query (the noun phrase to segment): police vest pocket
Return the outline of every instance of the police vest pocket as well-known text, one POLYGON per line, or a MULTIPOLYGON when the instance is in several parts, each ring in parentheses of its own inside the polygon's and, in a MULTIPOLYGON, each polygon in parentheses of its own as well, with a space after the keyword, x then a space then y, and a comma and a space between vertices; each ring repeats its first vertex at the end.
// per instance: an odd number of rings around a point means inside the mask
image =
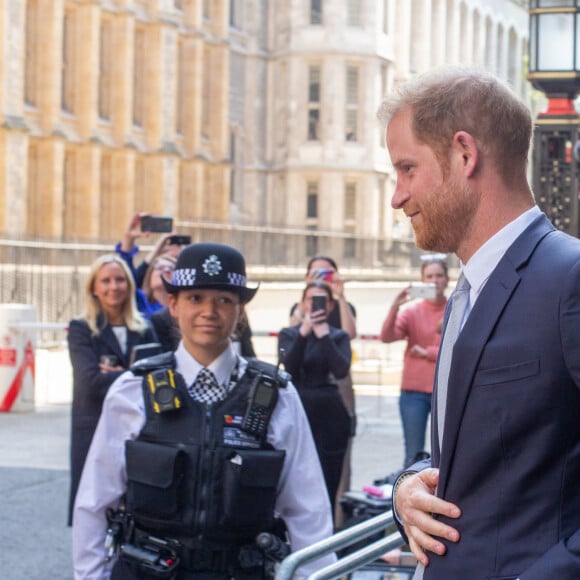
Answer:
POLYGON ((126 461, 128 482, 127 487, 127 504, 133 513, 146 515, 171 517, 176 515, 181 506, 182 487, 184 479, 186 452, 182 449, 141 441, 126 441, 126 461))
POLYGON ((277 488, 286 452, 282 450, 246 450, 238 449, 230 453, 226 458, 224 470, 223 524, 233 526, 246 526, 259 525, 266 527, 271 523, 273 519, 277 488))

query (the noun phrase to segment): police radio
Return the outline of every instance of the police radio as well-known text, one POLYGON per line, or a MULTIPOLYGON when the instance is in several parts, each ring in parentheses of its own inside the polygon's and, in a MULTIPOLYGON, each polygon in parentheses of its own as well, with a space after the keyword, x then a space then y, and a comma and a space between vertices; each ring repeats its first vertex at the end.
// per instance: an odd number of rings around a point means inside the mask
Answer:
POLYGON ((258 436, 264 440, 267 433, 268 425, 278 399, 278 390, 276 382, 271 378, 258 373, 251 386, 248 401, 248 406, 240 427, 245 431, 258 436))

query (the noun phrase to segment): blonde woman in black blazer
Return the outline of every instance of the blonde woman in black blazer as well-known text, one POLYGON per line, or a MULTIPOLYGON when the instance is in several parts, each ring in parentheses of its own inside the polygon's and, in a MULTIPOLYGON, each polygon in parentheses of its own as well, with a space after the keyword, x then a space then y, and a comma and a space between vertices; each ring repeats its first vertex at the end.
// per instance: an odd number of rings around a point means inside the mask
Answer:
POLYGON ((68 338, 69 353, 73 372, 73 393, 70 458, 71 481, 68 524, 72 523, 72 509, 85 460, 101 411, 103 401, 110 386, 128 367, 131 351, 136 345, 156 341, 155 333, 137 309, 135 301, 135 285, 133 277, 125 262, 117 255, 110 254, 99 257, 92 265, 86 284, 86 310, 82 315, 69 323, 68 338))

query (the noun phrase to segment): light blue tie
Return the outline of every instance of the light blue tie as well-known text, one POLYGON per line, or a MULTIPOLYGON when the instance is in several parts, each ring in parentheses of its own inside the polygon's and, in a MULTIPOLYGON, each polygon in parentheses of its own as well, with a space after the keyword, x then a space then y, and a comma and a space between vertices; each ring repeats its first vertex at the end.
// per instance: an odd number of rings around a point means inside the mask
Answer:
MULTIPOLYGON (((451 311, 445 328, 439 355, 439 362, 437 380, 437 416, 439 443, 440 451, 442 446, 448 387, 448 381, 454 345, 461 329, 461 325, 469 300, 470 285, 465 276, 461 273, 454 292, 451 297, 451 311)), ((423 580, 424 572, 424 567, 420 562, 416 568, 413 578, 413 580, 423 580)))
POLYGON ((438 426, 439 448, 441 451, 443 438, 449 375, 454 345, 461 329, 461 325, 469 300, 470 285, 463 273, 461 273, 454 292, 451 297, 451 310, 447 324, 444 330, 439 356, 439 362, 437 378, 437 420, 438 426))

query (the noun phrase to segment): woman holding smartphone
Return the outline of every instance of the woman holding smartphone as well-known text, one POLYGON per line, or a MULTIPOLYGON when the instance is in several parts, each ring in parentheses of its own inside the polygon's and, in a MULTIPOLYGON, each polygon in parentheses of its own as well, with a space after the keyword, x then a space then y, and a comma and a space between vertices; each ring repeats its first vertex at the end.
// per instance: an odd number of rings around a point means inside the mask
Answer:
POLYGON ((444 260, 424 256, 421 268, 421 282, 434 285, 433 296, 414 301, 402 308, 400 307, 413 299, 412 284, 402 290, 396 297, 383 324, 381 332, 381 340, 386 343, 407 339, 407 346, 405 351, 399 405, 405 445, 404 468, 413 463, 417 454, 424 451, 427 421, 430 413, 436 360, 440 346, 441 325, 447 301, 444 293, 448 283, 447 265, 444 260))
POLYGON ((72 509, 85 460, 99 419, 104 398, 111 384, 128 368, 131 351, 136 345, 154 342, 156 338, 155 333, 137 309, 135 302, 135 284, 132 274, 124 260, 116 254, 102 255, 92 264, 85 286, 85 311, 80 317, 70 321, 67 338, 73 373, 73 392, 71 438, 71 482, 69 508, 69 525, 71 525, 72 509))
POLYGON ((330 502, 334 506, 338 486, 350 434, 350 416, 338 390, 337 381, 349 374, 351 359, 350 336, 343 330, 329 325, 327 318, 336 305, 330 287, 319 279, 306 284, 300 305, 302 319, 298 324, 282 329, 279 334, 279 349, 285 368, 292 376, 293 382, 297 388, 308 417, 325 479, 330 502))
MULTIPOLYGON (((344 286, 345 282, 338 270, 338 265, 332 257, 324 255, 316 255, 308 261, 305 280, 307 284, 314 281, 322 281, 331 288, 334 305, 328 316, 328 323, 332 326, 344 330, 352 340, 356 338, 357 332, 355 307, 346 299, 344 286)), ((342 474, 337 493, 338 498, 350 488, 351 470, 351 456, 352 440, 356 431, 356 420, 355 397, 351 372, 337 381, 339 392, 350 415, 351 426, 350 439, 344 459, 342 474)), ((290 314, 290 326, 298 324, 302 321, 303 314, 301 304, 297 303, 292 306, 290 314)), ((337 506, 335 513, 335 521, 338 527, 342 523, 343 512, 341 507, 337 506)))

